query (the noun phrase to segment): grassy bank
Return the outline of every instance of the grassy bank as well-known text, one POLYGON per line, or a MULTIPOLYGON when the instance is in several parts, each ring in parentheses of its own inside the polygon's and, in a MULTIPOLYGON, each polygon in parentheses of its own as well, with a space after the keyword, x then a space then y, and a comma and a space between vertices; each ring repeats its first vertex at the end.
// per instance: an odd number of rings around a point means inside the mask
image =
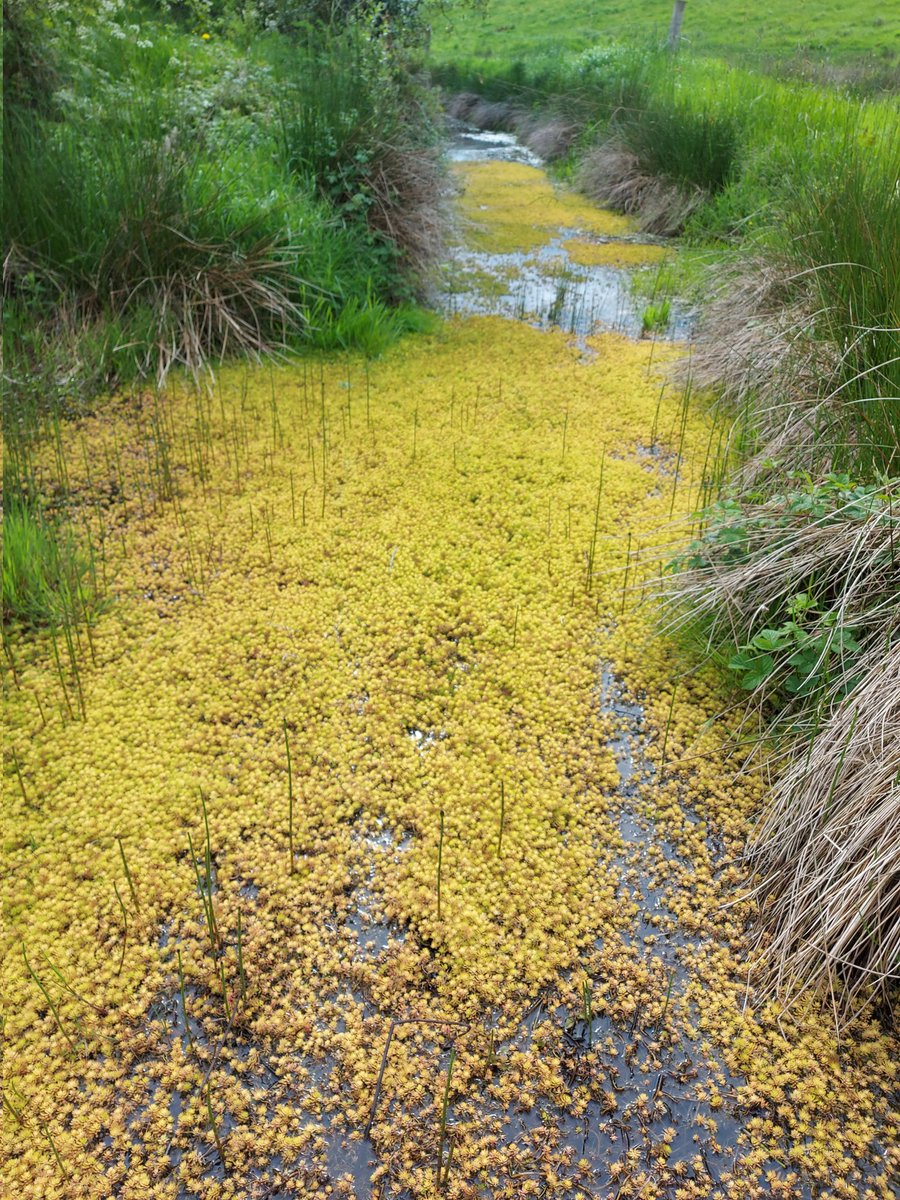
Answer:
POLYGON ((159 388, 174 367, 198 374, 228 358, 353 348, 377 356, 404 331, 428 326, 429 316, 417 306, 426 270, 441 247, 443 181, 434 103, 426 86, 414 77, 403 38, 388 43, 365 15, 336 25, 307 20, 275 26, 251 16, 239 21, 229 5, 198 15, 109 6, 25 4, 13 0, 4 7, 5 39, 2 212, 4 269, 4 492, 7 499, 4 551, 4 618, 34 624, 74 623, 84 614, 69 596, 75 538, 60 498, 43 494, 34 479, 33 448, 42 435, 60 439, 59 421, 90 412, 103 394, 159 388))
MULTIPOLYGON (((162 379, 175 364, 195 370, 225 355, 297 347, 357 347, 376 354, 406 325, 425 267, 440 246, 440 174, 432 104, 407 69, 403 47, 389 51, 367 24, 297 27, 288 35, 244 26, 240 43, 214 28, 212 35, 114 8, 114 15, 67 19, 52 9, 51 34, 42 41, 28 25, 5 90, 3 207, 8 319, 5 336, 7 381, 17 413, 35 399, 76 403, 104 388, 138 378, 162 379)), ((8 24, 14 32, 21 6, 12 5, 8 24)))

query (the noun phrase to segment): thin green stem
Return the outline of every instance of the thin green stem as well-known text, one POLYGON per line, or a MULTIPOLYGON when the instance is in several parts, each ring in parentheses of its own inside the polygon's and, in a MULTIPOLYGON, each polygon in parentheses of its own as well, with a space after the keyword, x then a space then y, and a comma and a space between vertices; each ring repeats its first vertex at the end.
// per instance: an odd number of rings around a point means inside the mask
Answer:
POLYGON ((34 971, 28 960, 26 950, 23 942, 22 947, 23 960, 28 973, 37 985, 45 999, 55 1020, 57 1027, 69 1045, 73 1054, 77 1053, 75 1044, 63 1026, 58 1011, 51 998, 46 988, 34 971))
POLYGON ((288 778, 289 800, 289 873, 294 874, 294 845, 293 832, 294 800, 292 776, 292 763, 286 718, 283 718, 283 730, 286 754, 288 778))
POLYGON ((136 911, 140 911, 140 907, 134 883, 126 858, 122 839, 120 835, 115 835, 115 839, 118 844, 123 865, 131 897, 135 907, 136 911))
POLYGON ((439 922, 442 918, 442 862, 444 835, 444 810, 440 809, 440 827, 438 853, 437 874, 437 916, 439 922))

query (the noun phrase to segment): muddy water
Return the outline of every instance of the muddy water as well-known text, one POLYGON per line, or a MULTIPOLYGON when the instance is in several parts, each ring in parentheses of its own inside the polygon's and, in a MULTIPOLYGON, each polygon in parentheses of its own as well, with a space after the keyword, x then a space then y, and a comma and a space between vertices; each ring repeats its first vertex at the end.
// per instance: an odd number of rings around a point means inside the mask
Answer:
MULTIPOLYGON (((584 230, 572 226, 560 228, 547 244, 529 252, 515 250, 505 253, 478 249, 466 244, 465 228, 461 229, 446 263, 443 286, 437 298, 438 306, 449 315, 498 315, 520 319, 540 327, 557 327, 580 338, 599 329, 624 333, 632 337, 641 336, 646 300, 636 295, 633 285, 633 271, 623 266, 579 263, 566 246, 573 238, 584 237, 584 230)), ((447 156, 453 164, 506 162, 541 168, 541 160, 511 134, 477 129, 455 122, 447 156)), ((695 320, 695 310, 674 296, 669 302, 669 318, 654 336, 681 341, 689 337, 695 320)), ((592 245, 658 248, 662 243, 638 234, 591 238, 592 245)))

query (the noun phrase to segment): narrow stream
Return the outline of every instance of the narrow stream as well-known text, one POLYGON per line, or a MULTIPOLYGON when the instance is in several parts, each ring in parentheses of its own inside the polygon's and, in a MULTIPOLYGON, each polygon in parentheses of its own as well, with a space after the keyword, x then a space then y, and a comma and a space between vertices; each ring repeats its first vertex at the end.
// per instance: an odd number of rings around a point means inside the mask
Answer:
MULTIPOLYGON (((629 696, 606 663, 598 674, 597 706, 616 730, 609 745, 616 758, 620 784, 609 800, 609 813, 623 847, 613 860, 620 903, 637 913, 619 951, 650 977, 665 976, 669 1039, 638 1008, 627 1024, 617 1018, 605 995, 613 981, 597 976, 590 950, 578 966, 591 980, 583 1007, 566 1007, 551 992, 536 998, 514 1035, 495 1045, 498 1063, 509 1062, 538 1041, 561 1061, 567 1085, 589 1097, 570 1107, 553 1103, 546 1094, 533 1104, 510 1104, 499 1078, 486 1084, 475 1104, 481 1130, 505 1148, 511 1165, 506 1185, 544 1186, 544 1166, 551 1155, 561 1195, 615 1196, 640 1164, 684 1162, 682 1178, 708 1197, 727 1195, 727 1181, 738 1154, 737 1090, 744 1081, 730 1074, 718 1053, 689 1026, 694 1014, 684 995, 695 946, 667 906, 667 889, 650 876, 648 846, 672 861, 678 853, 639 812, 639 790, 655 771, 644 752, 647 737, 642 706, 629 696)), ((606 330, 637 338, 641 334, 643 303, 632 285, 632 271, 624 267, 577 264, 565 247, 573 238, 589 236, 596 245, 658 245, 630 234, 593 238, 577 226, 562 227, 538 250, 498 252, 467 246, 465 224, 448 263, 453 286, 441 293, 440 304, 447 315, 498 315, 572 333, 582 345, 585 335, 606 330)), ((348 922, 362 959, 378 968, 407 934, 390 923, 372 899, 379 855, 401 855, 408 841, 384 828, 366 839, 373 863, 368 878, 358 887, 348 922)), ((512 163, 541 172, 541 161, 510 134, 460 127, 456 132, 448 155, 454 164, 512 163)), ((339 1120, 329 1128, 328 1165, 333 1178, 349 1172, 359 1197, 369 1195, 369 1175, 378 1158, 370 1141, 339 1136, 339 1120)), ((664 337, 675 340, 689 336, 694 314, 674 301, 664 337)), ((434 1054, 446 1070, 449 1046, 435 1043, 434 1054)), ((431 736, 414 729, 409 736, 424 750, 431 736)), ((362 991, 354 991, 354 999, 370 1014, 374 1010, 362 991)), ((767 1169, 783 1177, 782 1165, 770 1160, 767 1169)))
MULTIPOLYGON (((564 479, 565 438, 602 446, 610 411, 643 385, 649 347, 626 341, 643 333, 645 303, 632 278, 670 253, 622 219, 550 184, 538 160, 511 136, 460 127, 449 151, 459 183, 459 226, 439 301, 445 314, 505 317, 449 325, 428 344, 395 456, 377 494, 376 449, 388 443, 389 422, 353 431, 361 446, 359 498, 350 491, 320 557, 273 579, 259 563, 227 595, 258 587, 248 646, 257 635, 257 608, 282 614, 247 662, 275 664, 258 682, 265 698, 292 659, 301 617, 316 634, 300 645, 311 667, 329 653, 339 682, 308 710, 302 782, 309 820, 287 851, 273 829, 241 823, 229 858, 180 849, 194 911, 217 897, 223 925, 242 912, 248 947, 267 968, 252 984, 252 1020, 227 998, 222 946, 200 950, 204 931, 177 909, 152 927, 166 982, 136 1021, 119 1079, 115 1048, 96 1053, 87 1077, 114 1080, 125 1099, 95 1134, 101 1161, 124 1178, 135 1163, 151 1162, 161 1196, 286 1200, 299 1195, 379 1200, 556 1198, 560 1200, 762 1200, 769 1193, 797 1200, 821 1194, 802 1164, 806 1130, 763 1109, 749 1059, 734 1054, 706 999, 735 1012, 743 943, 709 916, 722 896, 723 814, 734 800, 727 771, 697 785, 660 763, 659 680, 642 685, 598 631, 600 598, 584 607, 577 640, 540 579, 530 603, 488 621, 469 598, 455 611, 432 611, 433 640, 416 646, 426 599, 443 596, 461 576, 422 551, 441 538, 449 509, 441 508, 414 549, 397 550, 395 523, 443 497, 450 453, 464 521, 450 530, 462 548, 506 522, 488 554, 472 558, 492 602, 513 555, 530 553, 529 580, 543 564, 518 526, 542 479, 560 527, 572 517, 564 479), (464 383, 475 409, 504 338, 524 378, 549 346, 566 368, 538 379, 530 404, 549 396, 557 425, 539 424, 525 407, 512 425, 502 376, 488 417, 464 431, 451 380, 437 417, 419 397, 425 373, 446 387, 441 345, 459 338, 464 369, 480 328, 488 330, 483 374, 464 383), (471 814, 472 826, 456 836, 457 869, 469 871, 453 900, 461 914, 452 943, 440 939, 444 795, 471 814), (354 599, 347 577, 367 596, 382 592, 396 561, 416 581, 337 644, 354 599), (503 450, 489 467, 502 482, 522 471, 509 504, 479 513, 487 471, 474 458, 490 436, 503 450), (553 708, 528 715, 522 695, 536 696, 580 644, 578 689, 555 691, 553 708), (639 352, 640 366, 606 401, 597 381, 618 358, 639 352), (516 833, 514 773, 535 747, 526 796, 516 833), (507 638, 528 637, 529 611, 546 619, 544 650, 535 635, 507 659, 507 638), (361 522, 352 576, 338 574, 333 555, 357 535, 351 521, 361 522), (437 820, 437 924, 417 920, 434 898, 429 852, 437 820), (563 390, 578 375, 582 425, 570 427, 563 390), (697 815, 712 786, 727 796, 705 826, 697 815), (481 753, 490 788, 469 785, 481 776, 455 770, 481 753), (540 663, 517 694, 510 682, 526 660, 540 663), (429 424, 428 475, 412 469, 429 424), (463 863, 463 845, 490 846, 486 858, 463 863), (416 489, 402 509, 393 490, 411 478, 416 489), (468 929, 484 916, 479 957, 468 929), (283 938, 294 958, 266 953, 283 938), (508 738, 503 775, 492 756, 508 738), (378 519, 389 525, 377 564, 378 519), (469 901, 485 877, 495 889, 469 901), (538 969, 528 974, 531 935, 538 969), (447 792, 432 790, 444 770, 447 792), (477 219, 491 208, 492 229, 477 219)), ((644 443, 649 422, 629 425, 600 463, 636 476, 619 495, 657 497, 678 478, 669 442, 644 443)), ((246 682, 202 728, 217 729, 235 764, 263 734, 257 699, 238 722, 246 682)), ((314 443, 305 435, 287 449, 283 544, 293 550, 314 535, 292 510, 297 447, 314 443)), ((352 385, 338 377, 346 442, 335 440, 334 469, 351 474, 352 385)), ((289 722, 280 714, 278 738, 258 768, 260 781, 278 772, 289 722)), ((672 299, 664 339, 689 337, 693 314, 672 299)), ((873 1133, 853 1166, 853 1185, 874 1179, 873 1133)), ((396 376, 377 378, 372 396, 392 419, 396 376)), ((550 535, 551 508, 541 495, 537 547, 550 535)), ((560 549, 570 572, 580 548, 567 535, 560 549)), ((278 439, 263 406, 268 463, 278 439)), ((596 537, 600 497, 591 478, 590 512, 596 537)), ((324 372, 318 386, 324 446, 326 387, 324 372)), ((608 538, 623 540, 612 504, 608 538)), ((369 362, 358 390, 369 402, 369 362)))
MULTIPOLYGON (((580 338, 599 330, 619 332, 635 338, 642 335, 647 301, 636 293, 633 283, 634 271, 624 266, 578 262, 570 250, 574 239, 594 246, 646 248, 652 253, 663 250, 665 241, 631 233, 607 236, 593 234, 576 226, 561 227, 547 244, 528 251, 513 249, 506 253, 476 248, 467 243, 465 227, 461 228, 450 252, 437 305, 448 315, 500 315, 524 320, 538 327, 557 327, 580 338)), ((542 161, 511 134, 497 131, 484 131, 454 121, 447 157, 452 164, 514 163, 542 171, 542 161)), ((668 317, 654 335, 670 340, 688 339, 696 317, 694 310, 676 297, 668 297, 668 317)))

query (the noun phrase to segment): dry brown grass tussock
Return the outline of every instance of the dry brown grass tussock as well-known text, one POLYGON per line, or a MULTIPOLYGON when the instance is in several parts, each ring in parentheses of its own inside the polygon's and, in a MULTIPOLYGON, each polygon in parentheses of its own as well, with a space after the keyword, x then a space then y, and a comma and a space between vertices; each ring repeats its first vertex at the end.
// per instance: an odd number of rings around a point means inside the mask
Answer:
POLYGON ((839 1026, 878 990, 887 995, 900 980, 900 643, 886 651, 873 647, 856 686, 836 708, 808 747, 798 743, 790 765, 777 782, 747 852, 760 900, 765 957, 774 965, 773 986, 791 1004, 809 991, 828 993, 839 1026))
POLYGON ((735 483, 748 482, 774 470, 829 469, 830 458, 822 431, 829 425, 829 410, 842 403, 834 388, 839 365, 839 350, 817 336, 814 326, 815 304, 808 278, 799 277, 786 263, 759 254, 742 257, 727 267, 717 264, 707 283, 707 296, 689 358, 674 366, 674 381, 715 395, 717 405, 739 417, 744 434, 744 418, 750 414, 757 450, 749 455, 733 477, 735 483))
POLYGON ((582 159, 576 177, 577 186, 596 203, 637 216, 643 231, 663 236, 673 236, 682 231, 689 217, 708 198, 701 188, 689 188, 645 172, 640 166, 638 157, 615 137, 590 149, 582 159))
POLYGON ((782 623, 787 599, 803 590, 815 598, 809 634, 826 637, 813 671, 821 686, 813 698, 784 692, 787 667, 751 691, 749 714, 758 713, 761 728, 775 736, 776 781, 747 850, 760 907, 759 946, 771 970, 772 989, 789 1005, 810 991, 829 996, 838 1029, 875 993, 888 994, 900 976, 900 479, 860 493, 847 489, 841 502, 815 514, 796 503, 796 491, 742 507, 738 523, 746 538, 737 557, 733 540, 712 537, 703 542, 703 562, 672 575, 666 596, 676 613, 669 628, 701 627, 711 646, 745 646, 756 631, 782 623), (852 634, 852 649, 845 652, 838 635, 852 634))

